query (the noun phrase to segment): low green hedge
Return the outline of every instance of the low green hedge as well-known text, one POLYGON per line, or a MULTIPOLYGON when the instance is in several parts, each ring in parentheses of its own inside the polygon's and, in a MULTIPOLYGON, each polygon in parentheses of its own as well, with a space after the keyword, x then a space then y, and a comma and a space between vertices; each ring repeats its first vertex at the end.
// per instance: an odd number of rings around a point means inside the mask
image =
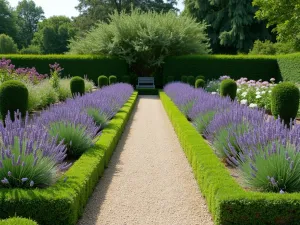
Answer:
POLYGON ((97 84, 98 80, 97 80, 100 75, 114 75, 120 78, 123 76, 128 74, 128 66, 126 61, 116 58, 101 56, 75 55, 0 55, 0 60, 3 56, 7 59, 11 59, 13 64, 17 67, 35 67, 39 73, 44 74, 49 74, 50 69, 49 64, 59 63, 63 69, 62 74, 64 77, 71 76, 79 76, 83 77, 85 75, 96 84, 97 84))
POLYGON ((296 193, 290 194, 262 193, 246 191, 232 178, 229 172, 213 152, 211 148, 207 143, 164 92, 160 92, 159 94, 165 109, 172 123, 182 147, 193 169, 194 174, 202 193, 206 199, 209 209, 213 216, 215 224, 230 225, 250 225, 279 224, 294 225, 299 224, 300 218, 300 194, 296 193))
POLYGON ((14 217, 16 218, 11 218, 4 220, 0 220, 0 225, 38 225, 37 223, 31 220, 23 218, 18 218, 14 217))
POLYGON ((140 89, 136 89, 137 92, 138 90, 139 95, 158 95, 158 89, 148 89, 144 88, 146 89, 141 88, 140 89))
POLYGON ((299 53, 295 53, 297 54, 293 54, 280 56, 279 55, 277 60, 281 74, 283 78, 283 80, 288 81, 296 82, 300 83, 300 55, 299 53))
POLYGON ((277 81, 282 80, 275 56, 254 56, 212 55, 187 55, 183 56, 171 57, 167 59, 164 65, 163 72, 164 77, 173 76, 176 81, 180 81, 182 76, 192 76, 196 77, 200 75, 204 76, 206 80, 218 79, 221 75, 228 75, 234 79, 238 79, 242 77, 247 77, 248 79, 252 79, 257 80, 261 79, 269 81, 273 76, 277 81))
POLYGON ((137 99, 137 92, 134 93, 125 105, 119 111, 103 131, 95 146, 83 154, 65 174, 65 175, 58 180, 56 184, 48 188, 44 189, 24 190, 26 189, 0 189, 0 218, 6 219, 15 215, 33 219, 43 225, 74 225, 82 214, 89 197, 92 193, 94 188, 103 172, 105 167, 108 163, 128 120, 137 99))

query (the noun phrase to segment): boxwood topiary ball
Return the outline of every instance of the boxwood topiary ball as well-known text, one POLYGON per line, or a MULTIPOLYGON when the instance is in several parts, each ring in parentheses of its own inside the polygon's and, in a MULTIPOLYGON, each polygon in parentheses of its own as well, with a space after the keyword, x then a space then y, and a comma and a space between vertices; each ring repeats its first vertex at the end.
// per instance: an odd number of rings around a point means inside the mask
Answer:
POLYGON ((112 74, 109 78, 109 83, 110 85, 113 84, 117 83, 117 77, 113 75, 112 74))
POLYGON ((200 75, 196 77, 196 80, 201 79, 205 81, 205 77, 201 75, 200 75))
POLYGON ((85 84, 84 79, 78 76, 76 76, 72 78, 70 82, 70 86, 71 92, 73 96, 79 94, 79 95, 83 95, 85 92, 85 84))
POLYGON ((181 76, 181 82, 186 83, 187 83, 187 81, 188 77, 186 76, 181 76))
POLYGON ((98 77, 98 87, 101 88, 105 86, 108 86, 108 77, 104 75, 102 75, 98 77))
POLYGON ((188 84, 192 86, 196 85, 195 84, 195 80, 194 76, 188 76, 187 81, 188 84))
POLYGON ((271 111, 275 118, 279 117, 283 120, 286 125, 289 125, 291 119, 294 120, 297 114, 299 106, 299 91, 298 87, 294 84, 290 82, 284 82, 275 86, 272 91, 271 96, 271 111))
POLYGON ((195 88, 204 88, 205 86, 205 81, 202 79, 197 79, 195 83, 195 88))
POLYGON ((220 85, 220 95, 223 96, 228 96, 233 100, 235 99, 237 91, 237 85, 235 81, 231 79, 226 79, 222 81, 220 85))
POLYGON ((7 81, 3 83, 0 87, 0 109, 2 118, 4 121, 7 114, 9 110, 11 118, 13 121, 14 119, 14 114, 18 109, 23 116, 25 115, 27 110, 28 110, 28 90, 27 88, 22 82, 14 80, 10 80, 12 81, 7 81))

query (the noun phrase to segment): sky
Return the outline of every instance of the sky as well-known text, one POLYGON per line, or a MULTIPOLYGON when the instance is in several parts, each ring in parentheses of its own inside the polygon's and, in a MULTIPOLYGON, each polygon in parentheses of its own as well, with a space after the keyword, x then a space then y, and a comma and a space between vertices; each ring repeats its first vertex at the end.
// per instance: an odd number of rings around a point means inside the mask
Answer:
MULTIPOLYGON (((45 13, 46 18, 48 18, 55 15, 63 15, 69 17, 76 16, 80 13, 74 8, 78 5, 78 0, 34 0, 35 4, 42 7, 45 13)), ((8 0, 8 1, 12 7, 16 7, 18 3, 21 0, 8 0)), ((183 0, 178 0, 178 3, 177 8, 179 8, 181 12, 184 8, 183 4, 183 0)))

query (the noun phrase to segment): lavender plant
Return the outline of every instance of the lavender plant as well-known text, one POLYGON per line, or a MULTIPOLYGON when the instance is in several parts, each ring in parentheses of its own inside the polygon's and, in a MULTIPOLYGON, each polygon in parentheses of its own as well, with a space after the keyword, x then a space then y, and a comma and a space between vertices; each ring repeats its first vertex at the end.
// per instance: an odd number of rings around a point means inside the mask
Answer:
POLYGON ((22 117, 16 113, 14 122, 12 122, 9 115, 7 117, 5 121, 6 127, 0 122, 0 130, 1 138, 0 144, 1 148, 0 151, 1 155, 0 162, 0 187, 11 188, 19 187, 24 188, 43 187, 48 186, 54 183, 58 177, 58 172, 67 169, 70 165, 62 162, 66 156, 66 150, 62 142, 58 143, 56 138, 51 138, 48 134, 42 127, 31 125, 28 122, 28 114, 26 117, 25 124, 18 118, 22 117))

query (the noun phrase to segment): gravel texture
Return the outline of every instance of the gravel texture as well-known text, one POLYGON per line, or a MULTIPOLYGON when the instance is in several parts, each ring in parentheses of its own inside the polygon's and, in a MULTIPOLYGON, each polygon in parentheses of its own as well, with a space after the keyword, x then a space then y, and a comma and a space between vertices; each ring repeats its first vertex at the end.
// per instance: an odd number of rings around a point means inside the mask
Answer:
POLYGON ((118 145, 108 167, 105 171, 87 205, 84 213, 78 225, 145 225, 150 224, 161 225, 213 225, 212 219, 209 213, 204 199, 201 195, 189 164, 180 145, 176 135, 158 96, 140 96, 132 116, 118 145))

